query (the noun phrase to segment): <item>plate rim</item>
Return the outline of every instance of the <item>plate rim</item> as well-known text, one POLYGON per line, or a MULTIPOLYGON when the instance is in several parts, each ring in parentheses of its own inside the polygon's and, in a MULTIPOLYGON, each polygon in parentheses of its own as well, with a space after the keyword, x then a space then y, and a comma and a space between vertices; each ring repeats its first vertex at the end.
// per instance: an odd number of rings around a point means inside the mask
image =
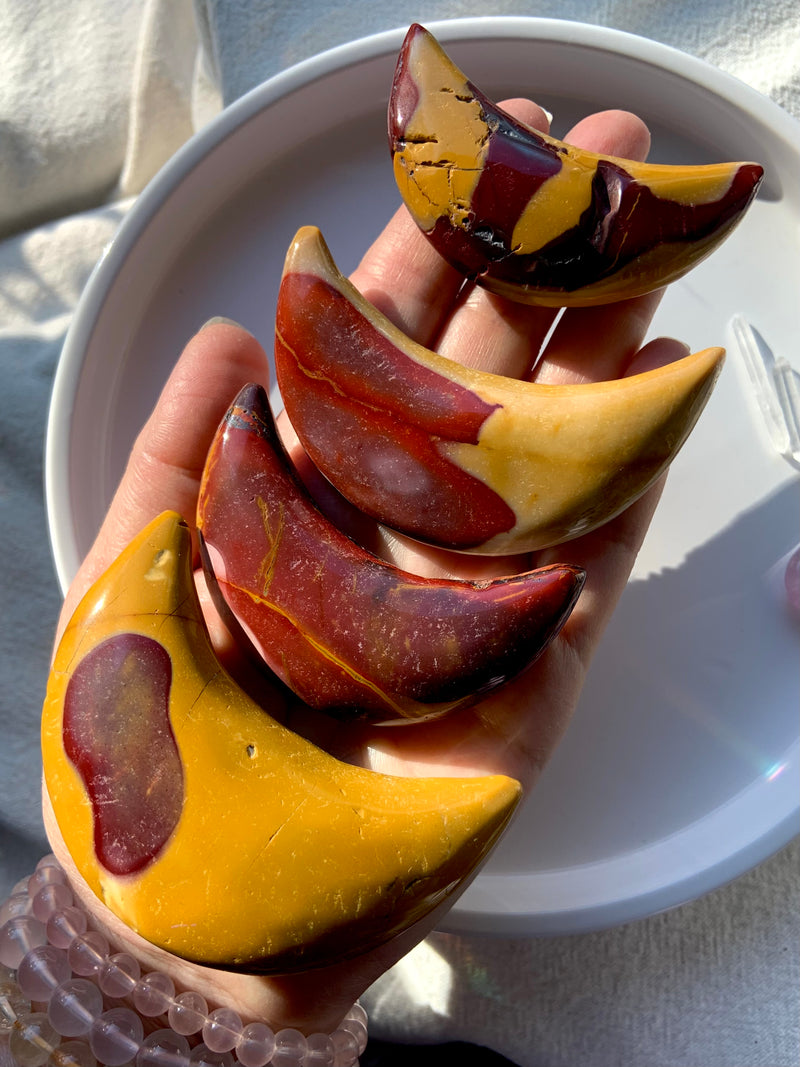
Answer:
MULTIPOLYGON (((800 809, 797 804, 797 790, 788 783, 797 782, 800 765, 800 739, 786 751, 784 763, 786 776, 783 792, 784 801, 789 801, 781 818, 771 824, 764 833, 731 852, 716 857, 714 862, 666 884, 652 887, 643 892, 571 907, 553 908, 533 913, 510 909, 504 912, 490 912, 485 902, 496 892, 518 896, 519 887, 529 876, 523 874, 487 873, 483 876, 484 887, 480 895, 468 893, 452 924, 446 915, 438 928, 446 932, 487 932, 487 915, 492 914, 491 933, 508 935, 519 934, 558 936, 592 932, 646 918, 697 899, 727 884, 777 853, 800 833, 800 809)), ((608 871, 612 867, 621 867, 634 861, 639 865, 646 864, 649 856, 667 846, 680 852, 684 842, 692 842, 699 825, 705 824, 706 836, 718 841, 717 823, 732 810, 742 805, 750 793, 764 786, 764 782, 755 779, 750 785, 718 808, 679 830, 644 846, 621 853, 612 861, 600 860, 573 867, 538 872, 538 876, 569 880, 570 872, 608 871)))
MULTIPOLYGON (((73 524, 67 531, 60 517, 74 514, 69 500, 68 447, 71 419, 81 373, 81 354, 89 346, 93 327, 117 275, 150 219, 199 162, 232 132, 289 93, 358 64, 396 53, 407 31, 407 24, 332 47, 278 72, 231 103, 179 148, 136 198, 91 273, 76 306, 55 371, 46 421, 44 468, 45 507, 50 545, 60 589, 64 594, 80 562, 73 524)), ((778 104, 731 74, 679 49, 627 31, 570 20, 529 16, 484 16, 430 21, 425 24, 445 45, 479 40, 530 39, 626 56, 656 67, 722 98, 800 147, 800 124, 778 104)), ((531 879, 531 874, 480 873, 438 928, 454 932, 548 934, 587 932, 644 917, 696 898, 752 868, 789 842, 798 833, 799 805, 744 847, 681 880, 643 894, 621 895, 618 900, 544 912, 487 911, 472 888, 482 880, 531 879)), ((691 831, 692 823, 679 832, 691 831)))

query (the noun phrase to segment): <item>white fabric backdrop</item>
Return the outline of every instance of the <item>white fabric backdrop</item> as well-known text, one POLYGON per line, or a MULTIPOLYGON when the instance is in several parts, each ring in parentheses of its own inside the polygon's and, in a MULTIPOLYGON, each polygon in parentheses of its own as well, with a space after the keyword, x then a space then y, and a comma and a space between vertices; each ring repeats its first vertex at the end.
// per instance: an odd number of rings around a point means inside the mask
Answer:
MULTIPOLYGON (((87 277, 137 193, 178 147, 226 103, 297 60, 357 37, 419 21, 492 14, 524 15, 585 21, 638 33, 696 55, 746 81, 800 119, 800 12, 794 0, 573 0, 480 4, 475 0, 435 0, 421 6, 401 0, 353 0, 346 4, 263 0, 43 0, 0 0, 0 613, 0 892, 5 892, 46 850, 39 814, 38 718, 60 597, 50 557, 42 495, 42 451, 49 390, 63 338, 87 277)), ((490 1046, 525 1067, 788 1067, 800 1061, 798 1025, 798 847, 796 843, 731 885, 667 914, 598 934, 533 940, 467 938, 435 934, 374 987, 368 998, 376 1036, 411 1042, 463 1039, 490 1046)))

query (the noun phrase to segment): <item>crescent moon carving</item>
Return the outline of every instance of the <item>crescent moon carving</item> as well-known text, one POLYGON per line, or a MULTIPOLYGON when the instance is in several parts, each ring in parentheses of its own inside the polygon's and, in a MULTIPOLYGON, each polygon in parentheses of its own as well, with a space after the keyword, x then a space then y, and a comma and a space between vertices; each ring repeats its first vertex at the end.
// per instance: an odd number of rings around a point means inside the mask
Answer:
POLYGON ((595 529, 630 505, 665 471, 686 440, 711 393, 725 356, 723 348, 708 348, 663 367, 615 381, 572 385, 549 385, 520 381, 467 368, 412 341, 371 305, 339 271, 318 229, 304 226, 288 250, 278 298, 275 345, 276 374, 288 416, 311 459, 343 496, 375 519, 420 540, 451 549, 487 554, 526 552, 562 542, 595 529))
POLYGON ((397 188, 417 225, 446 260, 485 288, 517 301, 550 306, 583 306, 606 303, 650 292, 681 277, 718 247, 749 208, 764 175, 759 163, 727 162, 691 166, 644 163, 586 151, 530 128, 503 111, 470 82, 428 31, 416 23, 410 27, 397 62, 388 111, 389 137, 397 188))
POLYGON ((43 711, 42 744, 46 787, 65 843, 87 884, 125 923, 151 942, 192 961, 261 973, 285 973, 345 960, 389 939, 430 911, 476 869, 504 828, 520 797, 519 783, 502 775, 470 778, 396 778, 342 763, 289 730, 248 696, 223 669, 211 646, 195 590, 190 531, 178 515, 167 511, 146 527, 88 592, 67 627, 56 652, 43 711))

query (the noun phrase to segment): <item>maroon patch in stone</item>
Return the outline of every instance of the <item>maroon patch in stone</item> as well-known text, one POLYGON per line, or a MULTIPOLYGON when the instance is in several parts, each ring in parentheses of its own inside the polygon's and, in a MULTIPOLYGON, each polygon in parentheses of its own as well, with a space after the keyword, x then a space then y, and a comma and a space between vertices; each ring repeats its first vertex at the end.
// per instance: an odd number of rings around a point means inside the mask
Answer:
POLYGON ((63 729, 64 749, 83 780, 92 805, 96 854, 101 864, 114 875, 129 875, 141 870, 154 860, 177 826, 183 806, 183 767, 169 719, 169 696, 173 670, 169 654, 159 642, 141 634, 121 633, 107 639, 85 656, 70 679, 65 698, 63 729))
POLYGON ((352 305, 336 288, 311 273, 288 273, 282 281, 277 308, 275 358, 277 377, 286 410, 309 457, 344 497, 369 516, 414 536, 447 547, 465 550, 513 527, 517 516, 498 492, 448 459, 442 446, 450 442, 476 443, 484 423, 499 406, 411 358, 352 305))

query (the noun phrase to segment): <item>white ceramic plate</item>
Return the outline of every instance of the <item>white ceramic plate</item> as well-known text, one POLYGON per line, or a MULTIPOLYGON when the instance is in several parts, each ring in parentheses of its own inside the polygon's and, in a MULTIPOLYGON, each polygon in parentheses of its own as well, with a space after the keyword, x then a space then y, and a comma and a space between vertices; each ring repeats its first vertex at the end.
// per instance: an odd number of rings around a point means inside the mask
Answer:
MULTIPOLYGON (((517 933, 577 932, 630 920, 693 898, 744 871, 790 839, 798 828, 798 637, 785 612, 776 567, 798 538, 797 475, 771 448, 738 354, 732 350, 717 390, 697 430, 673 467, 665 497, 619 610, 596 660, 573 726, 520 817, 447 921, 448 930, 517 933)), ((224 315, 248 325, 270 350, 274 300, 285 250, 300 224, 320 225, 342 270, 349 271, 397 204, 385 135, 385 108, 402 29, 330 51, 281 74, 237 102, 179 152, 138 199, 86 288, 57 369, 47 441, 46 488, 51 537, 60 580, 66 588, 102 519, 134 438, 184 342, 209 316, 224 315)), ((680 336, 694 349, 731 341, 730 318, 738 311, 751 321, 773 353, 797 362, 800 331, 800 126, 769 100, 694 59, 625 33, 553 20, 490 18, 430 25, 470 78, 492 97, 530 94, 554 113, 556 136, 587 111, 620 106, 640 112, 653 129, 653 159, 664 162, 758 159, 767 167, 763 190, 745 221, 719 252, 668 293, 652 331, 680 336)))

